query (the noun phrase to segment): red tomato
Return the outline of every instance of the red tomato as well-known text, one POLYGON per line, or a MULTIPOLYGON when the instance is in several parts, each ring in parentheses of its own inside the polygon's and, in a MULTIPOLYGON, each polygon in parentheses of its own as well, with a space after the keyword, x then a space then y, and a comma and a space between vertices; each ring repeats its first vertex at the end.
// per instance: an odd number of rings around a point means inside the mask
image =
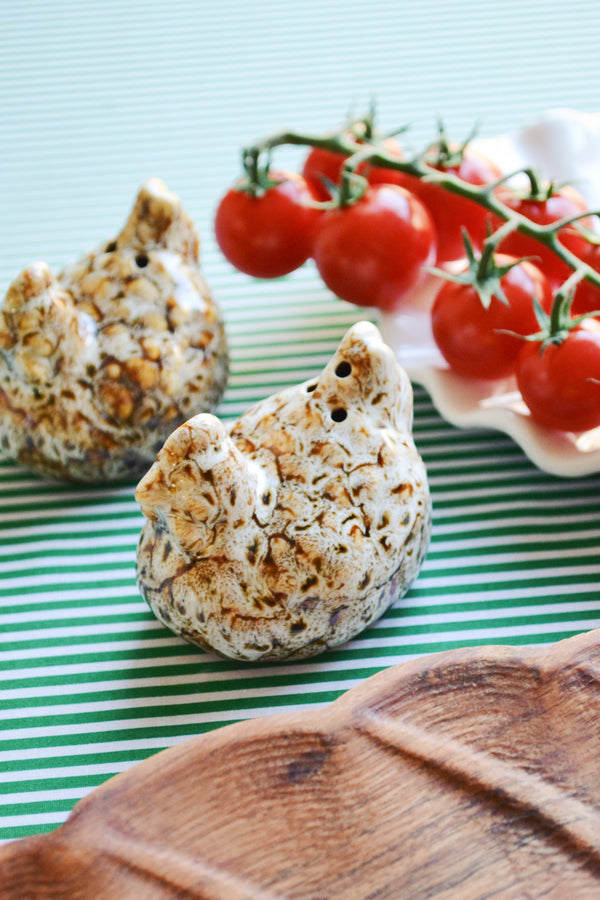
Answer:
MULTIPOLYGON (((302 174, 313 187, 321 200, 329 200, 331 195, 322 177, 335 185, 339 185, 341 177, 341 169, 348 156, 314 146, 309 152, 303 165, 302 174)), ((364 176, 372 184, 378 183, 401 184, 401 173, 365 162, 357 167, 356 171, 364 176)), ((386 138, 382 141, 386 152, 399 158, 403 155, 398 142, 393 138, 386 138)), ((360 149, 359 141, 356 149, 360 149)))
POLYGON ((318 226, 314 243, 313 254, 318 271, 329 289, 344 300, 363 306, 374 306, 385 311, 394 310, 419 279, 422 266, 431 264, 435 256, 435 230, 426 209, 414 195, 398 186, 381 184, 370 187, 360 199, 351 205, 326 211, 318 226))
POLYGON ((584 320, 583 324, 571 330, 560 344, 550 344, 542 351, 539 343, 526 343, 519 355, 516 372, 518 385, 524 400, 534 419, 551 428, 579 432, 600 426, 600 327, 595 320, 584 320))
MULTIPOLYGON (((571 307, 571 314, 576 315, 600 311, 600 288, 585 280, 580 282, 577 286, 571 307)), ((600 274, 600 244, 594 242, 586 241, 581 258, 596 271, 600 274)))
MULTIPOLYGON (((466 229, 475 248, 480 248, 487 233, 487 224, 490 219, 490 213, 474 201, 460 196, 432 183, 404 173, 400 183, 417 195, 428 209, 435 225, 438 237, 437 264, 464 257, 465 253, 462 229, 466 229)), ((467 146, 458 165, 434 165, 433 161, 429 163, 439 171, 448 172, 473 185, 481 185, 493 182, 501 177, 501 173, 494 163, 467 146)), ((431 149, 425 157, 426 162, 434 159, 435 148, 431 149)))
MULTIPOLYGON (((542 200, 527 198, 508 188, 499 189, 497 196, 506 206, 538 224, 546 225, 565 217, 575 215, 586 210, 586 203, 579 193, 569 185, 555 189, 547 200, 542 200)), ((505 238, 500 245, 501 251, 519 257, 528 256, 535 257, 535 262, 541 268, 555 287, 561 284, 573 270, 551 250, 535 239, 515 231, 505 238)), ((560 231, 559 237, 562 244, 576 255, 581 256, 585 251, 586 238, 573 227, 567 227, 560 231)), ((584 225, 591 227, 591 221, 581 220, 584 225)))
POLYGON ((267 188, 262 194, 255 196, 237 186, 232 187, 221 200, 217 208, 214 225, 216 240, 225 257, 240 271, 258 278, 273 278, 285 275, 301 266, 311 254, 313 236, 321 211, 313 205, 317 199, 312 189, 300 174, 288 172, 272 172, 269 177, 280 182, 276 186, 267 188))
MULTIPOLYGON (((528 261, 512 267, 501 279, 500 283, 508 304, 494 296, 486 309, 474 286, 445 280, 436 297, 432 310, 432 327, 435 340, 444 357, 454 371, 469 377, 487 379, 506 377, 514 371, 517 358, 524 344, 520 338, 501 332, 505 330, 524 335, 538 332, 540 327, 535 314, 532 297, 536 297, 544 310, 549 311, 552 304, 552 293, 548 281, 538 268, 528 261)), ((496 265, 506 265, 512 258, 496 254, 496 265)))

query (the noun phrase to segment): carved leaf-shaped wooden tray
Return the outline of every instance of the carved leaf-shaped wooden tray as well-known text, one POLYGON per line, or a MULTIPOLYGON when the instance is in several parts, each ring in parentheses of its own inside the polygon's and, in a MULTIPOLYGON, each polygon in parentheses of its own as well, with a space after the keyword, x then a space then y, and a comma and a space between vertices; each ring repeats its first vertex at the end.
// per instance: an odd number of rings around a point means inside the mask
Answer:
POLYGON ((273 716, 222 728, 160 753, 112 779, 77 804, 68 821, 53 833, 10 843, 0 849, 0 898, 95 898, 243 900, 370 898, 468 900, 488 898, 590 898, 600 896, 600 630, 541 649, 490 647, 452 651, 405 663, 375 675, 323 710, 273 716))

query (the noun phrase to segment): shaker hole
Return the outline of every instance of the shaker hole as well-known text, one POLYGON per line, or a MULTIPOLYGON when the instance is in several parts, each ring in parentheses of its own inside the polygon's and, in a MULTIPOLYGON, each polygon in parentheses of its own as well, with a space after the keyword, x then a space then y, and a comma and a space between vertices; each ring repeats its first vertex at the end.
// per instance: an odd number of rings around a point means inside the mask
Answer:
POLYGON ((341 361, 338 365, 335 370, 336 376, 343 378, 348 377, 352 371, 352 367, 350 363, 346 361, 341 361))
POLYGON ((347 411, 342 408, 337 408, 331 411, 331 417, 334 422, 343 422, 347 417, 347 411))

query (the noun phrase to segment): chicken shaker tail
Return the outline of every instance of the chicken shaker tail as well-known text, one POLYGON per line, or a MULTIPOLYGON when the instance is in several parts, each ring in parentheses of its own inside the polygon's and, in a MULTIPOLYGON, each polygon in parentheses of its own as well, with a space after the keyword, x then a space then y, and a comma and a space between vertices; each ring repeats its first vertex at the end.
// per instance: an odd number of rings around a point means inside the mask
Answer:
POLYGON ((412 389, 407 376, 375 326, 361 321, 349 330, 320 377, 283 391, 255 405, 228 428, 211 414, 196 415, 173 432, 137 488, 136 497, 146 518, 137 550, 138 586, 159 620, 186 640, 227 657, 253 661, 308 657, 352 638, 381 615, 388 606, 404 594, 418 574, 430 540, 431 506, 426 470, 412 440, 412 389))
POLYGON ((26 466, 46 476, 72 480, 103 482, 139 476, 150 466, 168 433, 196 413, 213 410, 223 393, 228 373, 228 356, 223 321, 199 268, 197 230, 179 200, 159 179, 152 178, 143 185, 122 232, 55 276, 44 262, 32 263, 14 280, 0 308, 0 450, 26 466))

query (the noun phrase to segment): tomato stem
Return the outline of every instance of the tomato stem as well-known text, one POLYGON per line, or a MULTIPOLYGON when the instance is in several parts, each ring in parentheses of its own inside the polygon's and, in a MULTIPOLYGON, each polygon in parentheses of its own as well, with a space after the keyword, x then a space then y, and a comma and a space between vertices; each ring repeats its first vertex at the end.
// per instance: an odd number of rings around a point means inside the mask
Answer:
POLYGON ((248 150, 244 149, 242 152, 242 163, 247 179, 247 186, 246 188, 251 195, 256 197, 259 192, 258 190, 259 180, 259 153, 252 149, 248 150))
POLYGON ((475 291, 485 309, 489 308, 494 298, 508 306, 509 302, 504 292, 502 280, 512 268, 525 261, 525 259, 511 259, 507 262, 503 260, 499 262, 495 255, 496 245, 491 239, 485 242, 481 254, 477 254, 471 242, 468 232, 463 228, 463 236, 465 255, 467 262, 466 268, 458 272, 451 272, 444 269, 433 268, 428 271, 434 274, 453 282, 469 286, 475 291))
POLYGON ((529 181, 529 191, 527 195, 530 199, 547 200, 549 195, 548 192, 550 188, 543 192, 537 172, 532 168, 527 168, 523 170, 529 181))

